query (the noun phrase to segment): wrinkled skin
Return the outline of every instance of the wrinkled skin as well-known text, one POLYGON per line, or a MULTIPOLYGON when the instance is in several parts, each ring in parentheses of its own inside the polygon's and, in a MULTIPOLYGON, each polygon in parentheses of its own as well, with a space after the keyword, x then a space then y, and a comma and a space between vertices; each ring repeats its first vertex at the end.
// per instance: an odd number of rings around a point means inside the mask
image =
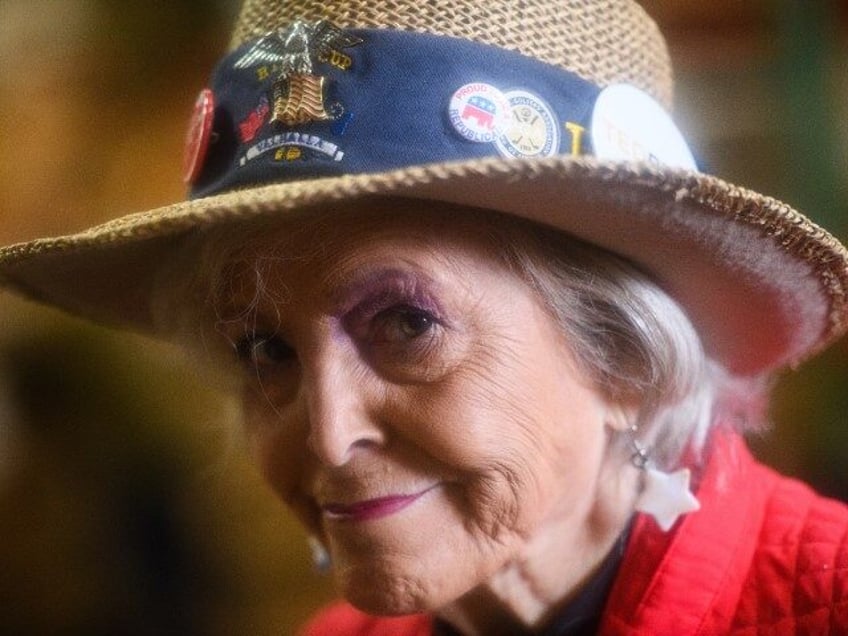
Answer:
POLYGON ((570 598, 601 561, 626 523, 636 482, 620 456, 610 460, 606 445, 614 429, 626 426, 621 410, 607 405, 573 361, 560 330, 531 288, 495 257, 485 233, 448 218, 430 220, 399 210, 337 219, 288 240, 284 231, 271 239, 276 255, 262 272, 263 290, 239 280, 228 304, 220 329, 237 347, 247 377, 243 395, 251 450, 267 482, 331 553, 334 574, 343 596, 366 611, 383 614, 436 611, 466 633, 492 633, 536 626, 570 598), (303 241, 322 248, 303 254, 303 241), (275 258, 291 250, 298 257, 275 258))

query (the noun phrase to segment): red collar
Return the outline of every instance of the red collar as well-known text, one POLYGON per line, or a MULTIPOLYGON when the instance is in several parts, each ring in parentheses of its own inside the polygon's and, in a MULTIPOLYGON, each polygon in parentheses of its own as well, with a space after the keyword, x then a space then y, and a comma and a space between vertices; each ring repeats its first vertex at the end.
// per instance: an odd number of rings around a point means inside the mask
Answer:
POLYGON ((747 569, 755 550, 764 507, 760 505, 767 495, 764 488, 757 488, 755 484, 762 471, 758 470, 743 441, 734 433, 721 433, 714 438, 698 492, 701 509, 684 517, 670 533, 663 533, 651 518, 642 515, 637 519, 629 545, 607 606, 601 630, 602 634, 710 634, 725 633, 735 610, 747 569))

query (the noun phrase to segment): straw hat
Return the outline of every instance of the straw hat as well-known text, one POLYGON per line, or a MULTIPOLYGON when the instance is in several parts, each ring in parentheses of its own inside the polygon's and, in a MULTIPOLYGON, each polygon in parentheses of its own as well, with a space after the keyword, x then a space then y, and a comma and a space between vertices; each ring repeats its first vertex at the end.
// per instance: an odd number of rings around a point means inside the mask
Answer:
POLYGON ((338 206, 358 198, 390 196, 429 199, 505 212, 550 225, 629 257, 649 271, 688 311, 709 353, 737 372, 753 373, 799 362, 841 335, 848 325, 848 253, 838 241, 793 209, 773 199, 697 172, 684 141, 666 114, 672 93, 670 65, 664 41, 650 18, 631 0, 486 0, 342 0, 334 3, 311 0, 247 0, 236 26, 232 47, 197 102, 189 136, 186 175, 191 187, 190 201, 118 219, 80 233, 0 248, 0 283, 29 296, 99 322, 146 331, 154 330, 148 299, 157 264, 180 248, 186 236, 223 223, 251 223, 260 218, 282 217, 315 205, 338 206))

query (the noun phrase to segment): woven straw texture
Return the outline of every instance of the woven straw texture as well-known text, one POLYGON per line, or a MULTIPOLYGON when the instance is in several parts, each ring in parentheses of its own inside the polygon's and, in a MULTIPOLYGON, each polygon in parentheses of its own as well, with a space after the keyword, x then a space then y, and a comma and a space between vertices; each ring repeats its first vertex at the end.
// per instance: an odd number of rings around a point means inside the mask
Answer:
POLYGON ((0 249, 0 281, 32 297, 95 320, 147 332, 155 331, 146 302, 153 267, 177 247, 171 240, 186 232, 222 223, 245 222, 265 217, 283 217, 314 205, 343 204, 366 196, 403 196, 439 200, 507 212, 559 227, 580 237, 627 256, 659 275, 692 316, 712 354, 738 372, 749 373, 798 363, 821 350, 848 329, 848 251, 828 233, 785 204, 707 175, 656 170, 645 166, 604 164, 590 158, 558 157, 530 162, 495 159, 407 168, 384 174, 366 174, 265 186, 192 201, 117 219, 76 235, 36 241, 0 249))
POLYGON ((626 81, 643 89, 670 109, 672 98, 672 72, 666 45, 656 25, 638 5, 628 0, 577 0, 569 2, 558 0, 392 0, 381 2, 370 0, 341 0, 337 2, 270 0, 246 0, 236 26, 231 45, 233 49, 246 41, 288 25, 297 19, 313 20, 328 19, 339 27, 354 28, 390 28, 431 33, 468 39, 516 51, 576 73, 600 86, 626 81))

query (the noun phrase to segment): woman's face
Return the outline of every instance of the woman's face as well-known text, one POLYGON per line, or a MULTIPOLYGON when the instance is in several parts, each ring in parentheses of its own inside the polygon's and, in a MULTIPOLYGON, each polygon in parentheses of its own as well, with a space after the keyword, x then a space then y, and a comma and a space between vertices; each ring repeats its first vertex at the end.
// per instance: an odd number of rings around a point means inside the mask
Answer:
POLYGON ((340 219, 308 231, 309 255, 300 256, 305 235, 289 240, 281 232, 275 253, 258 261, 261 290, 252 275, 231 282, 232 296, 221 329, 236 344, 247 378, 243 396, 251 446, 265 478, 305 525, 327 545, 342 593, 361 608, 383 614, 437 609, 491 579, 500 570, 528 557, 528 546, 542 541, 556 528, 557 540, 578 551, 592 522, 606 441, 606 406, 574 364, 560 330, 529 287, 497 259, 485 233, 446 219, 428 221, 399 212, 377 218, 340 219))

